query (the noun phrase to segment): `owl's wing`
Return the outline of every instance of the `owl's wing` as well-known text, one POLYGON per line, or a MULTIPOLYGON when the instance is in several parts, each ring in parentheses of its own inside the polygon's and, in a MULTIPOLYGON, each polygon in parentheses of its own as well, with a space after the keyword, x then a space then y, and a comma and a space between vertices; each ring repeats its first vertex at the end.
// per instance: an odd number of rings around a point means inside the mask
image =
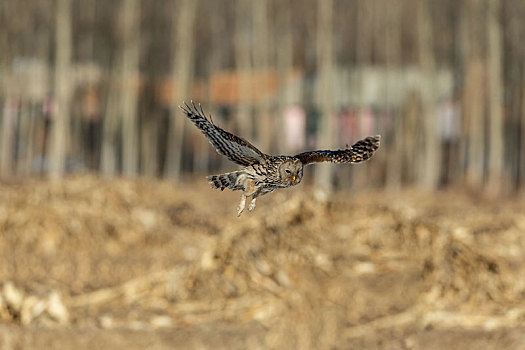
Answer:
POLYGON ((380 143, 380 135, 371 136, 356 142, 354 145, 343 150, 323 150, 306 152, 296 155, 295 157, 299 158, 304 165, 317 162, 351 163, 358 163, 369 159, 379 147, 380 143))
POLYGON ((265 163, 267 156, 247 141, 222 129, 211 122, 207 119, 201 107, 199 111, 192 101, 190 106, 184 102, 184 106, 179 106, 190 120, 199 128, 219 154, 226 156, 230 160, 240 165, 246 166, 257 163, 265 163))

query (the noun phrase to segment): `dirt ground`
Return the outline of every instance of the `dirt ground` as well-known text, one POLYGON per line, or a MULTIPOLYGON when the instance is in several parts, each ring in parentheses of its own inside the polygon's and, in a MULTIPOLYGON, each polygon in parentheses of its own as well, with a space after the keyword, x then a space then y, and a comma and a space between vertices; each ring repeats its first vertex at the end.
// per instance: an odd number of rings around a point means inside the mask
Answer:
POLYGON ((57 182, 22 180, 0 183, 0 349, 19 349, 329 349, 525 349, 525 199, 491 200, 455 191, 429 195, 412 191, 393 193, 343 193, 319 202, 305 184, 259 198, 257 209, 238 218, 234 215, 239 194, 208 189, 204 181, 180 184, 142 179, 102 180, 88 175, 57 182))

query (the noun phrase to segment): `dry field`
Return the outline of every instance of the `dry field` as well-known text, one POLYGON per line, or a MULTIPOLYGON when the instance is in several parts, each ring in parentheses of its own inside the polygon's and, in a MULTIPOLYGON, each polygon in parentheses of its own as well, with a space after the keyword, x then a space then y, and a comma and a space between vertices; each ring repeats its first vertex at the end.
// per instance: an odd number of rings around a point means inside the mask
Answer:
POLYGON ((140 179, 103 180, 83 175, 56 184, 36 179, 0 183, 0 349, 14 349, 330 349, 525 349, 525 200, 494 201, 452 192, 429 195, 408 191, 395 194, 375 193, 337 196, 325 202, 316 201, 306 186, 277 192, 260 199, 256 211, 236 218, 237 193, 213 191, 202 181, 191 186, 140 179))

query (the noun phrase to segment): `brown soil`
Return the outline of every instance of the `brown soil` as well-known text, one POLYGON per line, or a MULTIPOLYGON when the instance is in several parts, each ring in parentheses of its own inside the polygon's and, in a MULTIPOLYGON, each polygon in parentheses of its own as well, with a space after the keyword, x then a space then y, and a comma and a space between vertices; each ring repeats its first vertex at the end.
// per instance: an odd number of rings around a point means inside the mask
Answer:
POLYGON ((202 181, 182 185, 141 179, 102 180, 86 175, 56 183, 39 180, 27 180, 0 184, 0 349, 74 348, 179 349, 426 349, 525 349, 525 200, 492 201, 456 193, 423 194, 419 192, 340 194, 327 201, 316 201, 306 186, 278 191, 259 199, 256 211, 236 218, 237 193, 210 190, 202 181))

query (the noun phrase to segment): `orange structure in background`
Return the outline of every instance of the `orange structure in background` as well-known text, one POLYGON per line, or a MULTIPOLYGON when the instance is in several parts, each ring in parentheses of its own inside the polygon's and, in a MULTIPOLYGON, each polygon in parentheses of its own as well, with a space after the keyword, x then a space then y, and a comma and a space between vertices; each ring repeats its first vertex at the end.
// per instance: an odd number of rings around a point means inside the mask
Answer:
POLYGON ((211 102, 219 104, 235 104, 239 99, 240 84, 242 79, 247 79, 249 82, 251 96, 250 100, 254 102, 260 102, 264 97, 276 95, 279 84, 279 79, 275 70, 270 70, 266 71, 254 71, 248 72, 222 71, 212 75, 210 81, 210 98, 211 102))
MULTIPOLYGON (((192 99, 200 101, 208 101, 215 104, 226 105, 236 104, 239 99, 239 94, 241 79, 246 78, 249 82, 251 96, 249 100, 253 103, 258 103, 265 97, 275 96, 278 92, 279 88, 279 77, 276 70, 258 71, 253 71, 244 73, 233 70, 225 70, 212 74, 208 81, 198 80, 194 80, 191 90, 190 95, 192 99)), ((158 91, 159 98, 162 103, 169 105, 172 98, 181 99, 172 84, 172 79, 166 78, 160 84, 158 91)), ((293 71, 288 74, 296 77, 301 74, 297 71, 293 71)))

